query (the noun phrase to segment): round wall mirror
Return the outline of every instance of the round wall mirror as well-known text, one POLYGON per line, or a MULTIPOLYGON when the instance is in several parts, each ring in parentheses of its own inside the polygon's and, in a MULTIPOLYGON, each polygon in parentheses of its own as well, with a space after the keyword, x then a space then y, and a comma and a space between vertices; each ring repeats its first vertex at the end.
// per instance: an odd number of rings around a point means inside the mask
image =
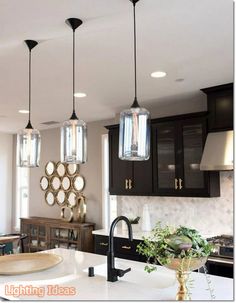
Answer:
POLYGON ((61 217, 64 221, 69 222, 72 220, 73 216, 73 212, 71 208, 67 206, 63 206, 61 209, 61 217))
POLYGON ((57 163, 57 169, 56 167, 57 174, 61 177, 63 177, 64 176, 66 172, 66 168, 64 164, 60 162, 57 163))
POLYGON ((53 178, 52 176, 51 182, 51 186, 54 191, 56 191, 60 188, 61 184, 61 181, 59 177, 55 176, 53 178))
POLYGON ((68 205, 72 208, 76 206, 77 202, 77 195, 73 192, 69 192, 67 197, 68 203, 68 205))
POLYGON ((51 161, 49 161, 46 165, 45 169, 45 173, 49 176, 53 175, 53 174, 55 170, 55 163, 51 161))
POLYGON ((72 176, 77 173, 78 173, 79 169, 79 166, 76 164, 68 164, 67 167, 67 173, 71 176, 72 176))
POLYGON ((60 206, 65 204, 66 200, 66 196, 64 191, 63 190, 59 190, 56 196, 56 200, 58 205, 60 206))
POLYGON ((48 189, 49 185, 49 181, 47 177, 43 176, 40 180, 40 185, 42 190, 44 190, 44 191, 48 189))
POLYGON ((54 205, 55 201, 55 199, 54 195, 51 191, 47 191, 45 194, 45 199, 47 204, 50 206, 54 205))
POLYGON ((76 191, 80 191, 79 192, 83 190, 85 183, 84 178, 81 176, 76 176, 75 178, 74 176, 73 183, 73 187, 76 191))
POLYGON ((65 176, 66 177, 63 177, 61 184, 62 182, 62 188, 66 191, 70 189, 71 185, 71 181, 69 177, 65 176))

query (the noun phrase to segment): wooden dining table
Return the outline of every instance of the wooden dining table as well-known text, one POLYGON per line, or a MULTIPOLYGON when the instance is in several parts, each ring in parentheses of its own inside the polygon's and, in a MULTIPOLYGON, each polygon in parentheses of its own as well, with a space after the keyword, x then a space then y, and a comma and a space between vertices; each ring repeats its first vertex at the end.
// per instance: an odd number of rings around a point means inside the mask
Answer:
POLYGON ((19 236, 0 236, 0 244, 3 244, 12 242, 20 238, 20 234, 19 236))

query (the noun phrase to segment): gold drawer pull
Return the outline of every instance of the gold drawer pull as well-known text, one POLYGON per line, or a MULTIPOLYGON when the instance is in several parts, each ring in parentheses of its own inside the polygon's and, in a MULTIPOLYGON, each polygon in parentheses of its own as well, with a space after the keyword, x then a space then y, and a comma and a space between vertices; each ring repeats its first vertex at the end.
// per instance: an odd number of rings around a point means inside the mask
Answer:
POLYGON ((129 179, 129 189, 132 189, 132 181, 133 180, 129 179))
POLYGON ((126 245, 122 246, 123 249, 130 250, 131 248, 131 246, 124 246, 126 245))
POLYGON ((100 245, 103 246, 108 246, 108 243, 100 242, 100 245))
POLYGON ((129 189, 129 188, 128 181, 129 183, 128 179, 125 179, 125 189, 129 189))
POLYGON ((179 179, 175 178, 175 188, 177 191, 178 187, 178 180, 179 179))
POLYGON ((180 177, 179 182, 179 189, 181 190, 183 188, 182 183, 182 179, 180 177))

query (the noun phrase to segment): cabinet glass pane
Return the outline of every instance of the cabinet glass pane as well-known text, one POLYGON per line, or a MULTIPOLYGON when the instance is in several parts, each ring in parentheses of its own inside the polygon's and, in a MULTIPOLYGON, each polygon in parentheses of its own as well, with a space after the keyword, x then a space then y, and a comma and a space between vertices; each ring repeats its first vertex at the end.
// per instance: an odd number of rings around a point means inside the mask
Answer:
POLYGON ((184 157, 184 184, 185 188, 204 188, 204 173, 200 169, 200 163, 202 155, 203 148, 202 135, 202 124, 191 124, 183 126, 183 135, 184 157))
POLYGON ((173 125, 163 125, 165 124, 158 126, 157 137, 157 143, 158 165, 158 187, 161 188, 173 188, 174 190, 175 182, 175 173, 176 169, 175 156, 175 129, 173 125))

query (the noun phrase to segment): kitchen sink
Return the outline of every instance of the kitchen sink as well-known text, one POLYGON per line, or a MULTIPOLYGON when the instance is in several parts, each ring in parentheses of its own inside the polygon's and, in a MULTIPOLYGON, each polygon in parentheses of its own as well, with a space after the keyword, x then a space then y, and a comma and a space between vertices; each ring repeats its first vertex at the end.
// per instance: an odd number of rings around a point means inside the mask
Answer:
MULTIPOLYGON (((175 272, 160 266, 157 267, 157 270, 151 273, 150 274, 144 271, 145 264, 136 262, 137 266, 132 266, 131 271, 127 273, 122 277, 118 278, 120 282, 127 282, 141 285, 142 287, 160 289, 166 288, 175 285, 176 281, 175 272)), ((94 267, 94 272, 95 276, 101 276, 107 279, 107 263, 99 265, 94 267)), ((124 260, 125 261, 116 261, 115 266, 120 269, 126 269, 130 267, 128 261, 124 260)), ((84 271, 88 272, 88 269, 84 270, 84 271)), ((118 282, 113 282, 116 283, 118 282)))

